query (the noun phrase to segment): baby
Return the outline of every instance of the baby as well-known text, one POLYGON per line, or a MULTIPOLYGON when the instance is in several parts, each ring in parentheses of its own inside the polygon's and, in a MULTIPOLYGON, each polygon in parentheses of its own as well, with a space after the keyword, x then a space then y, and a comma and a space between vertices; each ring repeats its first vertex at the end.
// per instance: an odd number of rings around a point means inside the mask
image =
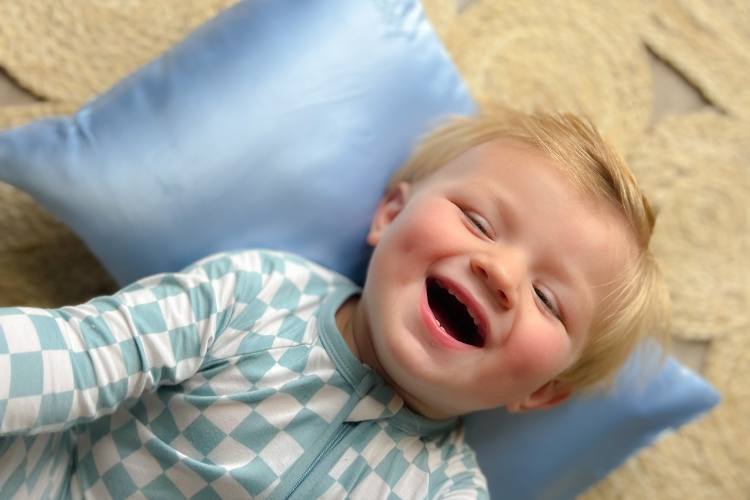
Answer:
POLYGON ((374 248, 363 290, 342 276, 294 255, 265 250, 224 253, 208 257, 180 272, 146 278, 110 297, 100 297, 80 306, 49 310, 30 308, 0 308, 0 436, 0 497, 161 498, 489 498, 472 450, 464 443, 458 415, 495 406, 520 411, 553 407, 576 393, 610 380, 635 345, 666 316, 666 293, 648 245, 654 222, 649 206, 622 160, 606 145, 590 125, 570 115, 503 113, 454 120, 428 137, 393 179, 374 214, 367 239, 374 248))

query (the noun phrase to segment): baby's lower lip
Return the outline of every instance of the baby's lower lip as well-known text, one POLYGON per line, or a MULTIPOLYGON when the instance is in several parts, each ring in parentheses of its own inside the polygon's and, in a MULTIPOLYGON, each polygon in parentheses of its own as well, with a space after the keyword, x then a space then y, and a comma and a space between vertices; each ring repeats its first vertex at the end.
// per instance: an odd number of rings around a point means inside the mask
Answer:
POLYGON ((459 341, 451 336, 440 326, 438 321, 435 317, 429 305, 427 295, 426 283, 422 290, 420 302, 420 315, 427 331, 432 339, 439 345, 446 348, 463 351, 476 349, 476 347, 459 341))

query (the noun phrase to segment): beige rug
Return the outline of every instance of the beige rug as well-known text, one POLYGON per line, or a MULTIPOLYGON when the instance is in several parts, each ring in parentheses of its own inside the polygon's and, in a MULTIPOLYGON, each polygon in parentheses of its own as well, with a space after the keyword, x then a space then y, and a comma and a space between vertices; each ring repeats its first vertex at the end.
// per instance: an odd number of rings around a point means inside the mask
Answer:
MULTIPOLYGON (((523 108, 548 107, 587 114, 625 152, 660 212, 655 246, 664 263, 675 307, 674 336, 708 346, 703 374, 722 392, 723 402, 715 411, 644 450, 583 496, 586 500, 619 498, 690 499, 745 499, 750 497, 750 275, 750 71, 750 3, 745 0, 626 0, 523 0, 475 0, 458 9, 455 0, 424 0, 426 9, 477 100, 483 104, 503 103, 523 108), (649 50, 673 66, 708 102, 704 110, 654 119, 653 82, 649 50)), ((182 37, 190 29, 234 0, 78 0, 73 2, 54 0, 0 0, 0 64, 19 84, 46 102, 0 108, 0 128, 19 124, 41 116, 70 111, 182 37)), ((114 288, 111 280, 76 238, 26 196, 0 184, 0 304, 56 305, 78 301, 114 288)))

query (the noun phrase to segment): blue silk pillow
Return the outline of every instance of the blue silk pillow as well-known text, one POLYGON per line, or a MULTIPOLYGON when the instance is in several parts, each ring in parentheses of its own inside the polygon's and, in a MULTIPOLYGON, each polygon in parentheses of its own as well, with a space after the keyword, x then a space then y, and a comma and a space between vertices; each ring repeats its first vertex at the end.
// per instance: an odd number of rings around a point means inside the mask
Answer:
MULTIPOLYGON (((420 135, 448 115, 473 113, 474 104, 415 0, 390 1, 374 0, 258 0, 242 2, 204 25, 176 47, 82 108, 76 115, 41 121, 0 134, 0 179, 31 194, 52 213, 71 227, 122 285, 151 273, 176 270, 211 252, 239 248, 272 247, 293 251, 361 281, 369 255, 364 243, 370 215, 391 172, 401 164, 420 135)), ((610 468, 623 460, 655 432, 688 420, 707 407, 715 395, 701 379, 680 376, 682 369, 672 361, 659 374, 675 398, 664 398, 664 393, 622 391, 616 395, 565 405, 600 417, 601 432, 618 433, 623 419, 644 408, 659 408, 653 414, 641 414, 630 438, 603 448, 590 426, 555 413, 542 413, 481 431, 486 442, 511 435, 525 446, 523 474, 509 479, 501 491, 510 498, 525 498, 565 481, 569 492, 581 492, 597 478, 584 473, 593 458, 610 468), (588 450, 586 460, 580 460, 580 450, 588 450), (577 449, 567 448, 572 436, 577 449)), ((519 456, 517 448, 499 444, 493 454, 479 453, 490 482, 519 456)))
POLYGON ((0 178, 31 194, 80 236, 121 285, 155 272, 177 271, 197 258, 219 250, 270 246, 296 251, 340 272, 362 279, 368 257, 363 236, 389 173, 407 157, 417 136, 449 115, 472 113, 475 107, 449 59, 426 21, 418 1, 259 0, 243 2, 199 28, 181 44, 81 109, 75 116, 43 121, 0 137, 0 178))

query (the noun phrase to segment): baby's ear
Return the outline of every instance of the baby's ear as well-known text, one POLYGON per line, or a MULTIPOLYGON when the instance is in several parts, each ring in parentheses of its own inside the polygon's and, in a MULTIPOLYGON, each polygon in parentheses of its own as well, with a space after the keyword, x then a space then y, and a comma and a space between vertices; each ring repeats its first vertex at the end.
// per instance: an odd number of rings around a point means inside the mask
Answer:
POLYGON ((371 223, 370 230, 367 236, 367 241, 372 247, 376 246, 385 230, 401 211, 405 205, 410 188, 410 184, 406 182, 400 182, 387 192, 380 201, 374 213, 371 223))
POLYGON ((506 405, 506 410, 512 413, 537 409, 549 409, 554 407, 568 399, 571 395, 572 391, 570 387, 557 379, 553 379, 545 384, 521 401, 512 403, 506 405))

